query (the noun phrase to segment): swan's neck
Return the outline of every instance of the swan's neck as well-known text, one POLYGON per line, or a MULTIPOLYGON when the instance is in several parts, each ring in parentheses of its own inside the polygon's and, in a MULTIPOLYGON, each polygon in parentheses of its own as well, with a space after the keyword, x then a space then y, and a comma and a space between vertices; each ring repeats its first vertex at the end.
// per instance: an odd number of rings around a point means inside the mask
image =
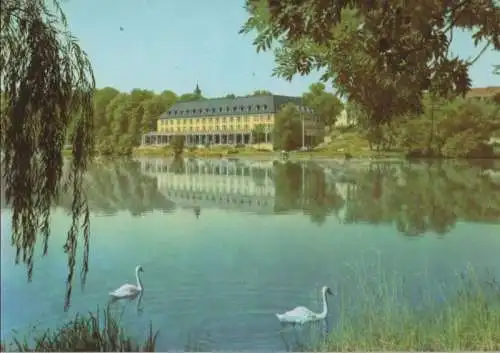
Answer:
POLYGON ((137 270, 136 269, 136 273, 137 287, 138 287, 140 291, 141 290, 143 289, 142 284, 142 282, 139 275, 139 271, 137 270))
POLYGON ((328 310, 326 295, 326 294, 325 290, 322 294, 323 304, 323 309, 320 315, 322 317, 326 317, 328 310))

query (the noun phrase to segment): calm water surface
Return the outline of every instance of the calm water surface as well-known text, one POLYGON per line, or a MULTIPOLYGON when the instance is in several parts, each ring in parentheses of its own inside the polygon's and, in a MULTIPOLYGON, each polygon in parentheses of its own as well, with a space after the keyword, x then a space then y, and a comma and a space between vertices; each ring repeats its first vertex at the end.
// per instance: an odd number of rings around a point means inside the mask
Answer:
POLYGON ((405 278, 406 291, 411 294, 424 293, 438 300, 454 289, 458 274, 471 265, 479 276, 488 273, 500 279, 500 167, 447 164, 436 165, 399 163, 339 162, 276 164, 272 162, 213 160, 188 160, 180 164, 160 159, 144 159, 139 161, 110 163, 92 166, 88 178, 88 195, 92 210, 90 268, 85 289, 76 282, 69 313, 63 311, 67 260, 62 249, 69 224, 67 213, 71 199, 63 198, 54 212, 48 257, 36 259, 32 283, 27 283, 25 266, 14 264, 15 250, 10 244, 10 210, 2 208, 1 330, 2 338, 8 337, 13 329, 22 331, 35 324, 42 328, 56 326, 76 312, 94 311, 108 301, 107 293, 125 282, 135 283, 134 268, 138 263, 144 266, 143 282, 145 289, 141 302, 119 303, 114 307, 131 333, 142 338, 150 321, 160 330, 158 349, 183 349, 186 343, 196 341, 205 349, 280 350, 284 348, 275 314, 302 304, 320 312, 319 288, 324 284, 337 288, 340 294, 330 300, 330 321, 334 323, 344 298, 354 299, 361 295, 359 278, 376 279, 382 272, 390 278, 405 278))

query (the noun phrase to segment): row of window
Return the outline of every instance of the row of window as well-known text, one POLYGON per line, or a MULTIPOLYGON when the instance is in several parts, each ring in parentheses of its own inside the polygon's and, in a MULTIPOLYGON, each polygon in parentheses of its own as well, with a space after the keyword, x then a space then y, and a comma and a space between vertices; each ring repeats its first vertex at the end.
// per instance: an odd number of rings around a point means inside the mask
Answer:
POLYGON ((161 125, 185 124, 192 125, 192 124, 209 123, 213 124, 216 123, 240 122, 244 121, 246 122, 253 121, 257 122, 262 121, 262 122, 267 121, 272 121, 272 115, 264 115, 262 116, 235 116, 225 117, 207 118, 185 119, 163 119, 159 120, 161 125))
POLYGON ((213 132, 218 131, 231 131, 246 130, 250 130, 250 124, 235 124, 237 125, 232 125, 226 126, 228 125, 202 126, 194 126, 196 127, 188 126, 190 127, 182 126, 163 126, 160 128, 160 132, 170 132, 168 131, 177 132, 185 132, 194 131, 198 132, 207 131, 213 132))
POLYGON ((227 113, 240 111, 241 112, 257 112, 262 110, 265 111, 269 108, 266 104, 260 105, 258 104, 254 106, 250 105, 246 106, 243 105, 230 107, 228 106, 216 108, 203 108, 180 110, 175 109, 168 111, 168 116, 186 115, 207 114, 212 113, 214 114, 218 112, 220 113, 225 112, 227 113))
MULTIPOLYGON (((246 199, 236 199, 232 197, 234 195, 228 195, 220 196, 216 197, 215 195, 198 195, 187 192, 175 191, 168 192, 168 196, 175 198, 181 198, 189 200, 196 200, 203 201, 201 200, 212 201, 218 201, 222 203, 231 204, 238 204, 243 205, 247 204, 249 205, 256 204, 259 206, 268 206, 268 200, 262 200, 256 199, 258 200, 246 199)), ((263 196, 274 196, 271 194, 267 195, 260 195, 263 196)))

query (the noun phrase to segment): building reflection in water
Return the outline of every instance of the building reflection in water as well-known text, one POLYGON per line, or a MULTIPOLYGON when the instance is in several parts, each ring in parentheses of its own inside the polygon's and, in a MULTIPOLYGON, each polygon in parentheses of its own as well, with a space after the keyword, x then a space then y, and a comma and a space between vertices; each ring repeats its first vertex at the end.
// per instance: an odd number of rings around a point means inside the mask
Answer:
POLYGON ((156 178, 158 190, 161 194, 181 207, 194 209, 195 214, 198 218, 202 208, 212 208, 234 210, 259 214, 267 214, 303 212, 308 213, 317 223, 322 223, 327 215, 336 209, 337 216, 343 217, 343 201, 356 185, 351 181, 341 181, 336 178, 326 178, 325 169, 316 164, 305 163, 274 166, 275 162, 271 161, 197 160, 189 159, 173 162, 162 159, 141 159, 141 169, 144 174, 156 178))
POLYGON ((142 172, 157 179, 158 191, 181 207, 194 208, 195 213, 198 217, 202 208, 236 209, 242 211, 261 213, 274 213, 275 188, 272 176, 273 163, 252 161, 238 162, 233 162, 225 160, 185 160, 181 173, 177 168, 173 168, 171 163, 161 159, 153 160, 141 160, 142 172))

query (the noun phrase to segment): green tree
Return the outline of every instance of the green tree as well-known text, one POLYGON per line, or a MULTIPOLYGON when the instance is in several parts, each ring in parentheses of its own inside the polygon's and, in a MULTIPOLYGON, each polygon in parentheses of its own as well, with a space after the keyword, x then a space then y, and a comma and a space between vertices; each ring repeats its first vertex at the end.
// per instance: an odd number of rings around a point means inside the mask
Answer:
POLYGON ((129 94, 125 93, 120 93, 114 97, 107 106, 106 109, 106 119, 109 124, 111 133, 105 143, 106 143, 107 151, 111 154, 122 154, 121 143, 123 142, 124 134, 126 134, 128 130, 128 124, 125 113, 126 103, 129 98, 129 94))
POLYGON ((105 88, 97 91, 94 97, 95 117, 96 145, 99 153, 105 155, 130 155, 134 147, 140 145, 142 135, 150 131, 156 130, 157 120, 164 113, 177 101, 177 96, 174 92, 167 90, 158 95, 154 94, 152 91, 140 89, 134 89, 129 93, 120 92, 110 87, 105 88))
POLYGON ((260 143, 265 142, 266 127, 262 124, 258 124, 253 128, 252 133, 253 142, 256 143, 260 143))
POLYGON ((252 94, 247 95, 247 97, 256 96, 265 96, 272 95, 272 93, 270 91, 266 90, 256 90, 251 93, 252 94))
POLYGON ((185 136, 181 135, 176 135, 173 139, 171 143, 172 147, 173 148, 175 157, 177 157, 181 156, 184 150, 185 140, 185 136))
POLYGON ((96 90, 94 97, 94 129, 95 135, 96 149, 99 153, 108 154, 110 153, 108 146, 106 143, 107 140, 111 134, 110 123, 107 118, 106 113, 106 109, 108 105, 120 92, 114 88, 108 87, 104 87, 106 88, 96 90))
POLYGON ((493 100, 496 104, 500 105, 500 92, 498 93, 497 93, 493 96, 492 100, 493 98, 493 100))
POLYGON ((68 272, 65 308, 69 307, 76 260, 77 236, 82 233, 84 240, 83 265, 81 275, 84 281, 88 268, 89 213, 82 187, 84 173, 93 152, 93 96, 95 83, 90 61, 77 42, 70 34, 66 19, 58 1, 54 0, 49 5, 43 0, 16 1, 12 0, 2 0, 0 16, 0 90, 6 97, 5 113, 1 115, 2 159, 6 199, 12 210, 12 243, 17 249, 17 260, 26 263, 29 280, 33 272, 35 240, 41 235, 45 255, 48 249, 49 223, 52 206, 60 192, 64 175, 62 153, 68 131, 71 127, 72 158, 70 163, 68 184, 72 191, 71 224, 64 249, 68 257, 68 272))
POLYGON ((178 100, 180 102, 188 102, 192 101, 203 100, 205 99, 203 95, 201 90, 197 84, 193 92, 191 93, 186 93, 180 96, 178 100))
POLYGON ((126 102, 124 110, 125 110, 125 119, 128 121, 127 140, 123 141, 123 144, 126 149, 131 151, 134 146, 138 146, 141 141, 141 129, 144 113, 144 106, 142 103, 154 97, 154 93, 152 91, 137 89, 131 91, 129 98, 126 102))
POLYGON ((323 81, 331 81, 339 93, 349 100, 360 104, 365 109, 372 124, 381 125, 395 117, 407 114, 421 113, 423 92, 430 89, 438 96, 460 95, 468 92, 471 82, 467 71, 488 46, 500 51, 500 3, 493 1, 452 0, 446 2, 435 0, 428 1, 423 7, 420 0, 402 1, 398 0, 367 2, 361 0, 328 2, 320 0, 291 1, 247 0, 246 7, 250 15, 240 33, 257 32, 255 43, 257 51, 274 49, 277 66, 273 74, 291 80, 295 74, 307 74, 319 68, 323 73, 323 81), (458 29, 469 30, 474 41, 485 46, 475 58, 465 60, 449 52, 451 34, 458 29))
POLYGON ((296 149, 302 145, 302 123, 300 111, 298 106, 292 103, 288 103, 276 114, 273 135, 273 147, 276 149, 288 151, 296 149))
POLYGON ((325 85, 321 82, 310 85, 309 92, 303 93, 303 101, 305 106, 313 109, 316 116, 327 126, 335 124, 336 119, 343 109, 343 104, 338 97, 331 93, 325 91, 325 85))
POLYGON ((153 97, 142 102, 143 108, 143 114, 141 122, 141 134, 156 130, 157 121, 159 117, 169 109, 177 100, 177 96, 174 92, 170 91, 166 91, 159 95, 153 96, 153 97))
POLYGON ((233 94, 231 93, 229 94, 228 94, 225 96, 223 97, 226 98, 233 99, 237 97, 233 94))
POLYGON ((489 143, 491 138, 500 128, 500 107, 493 102, 486 100, 457 99, 450 101, 443 100, 433 101, 429 98, 425 100, 424 114, 403 120, 396 130, 403 148, 411 155, 430 155, 450 157, 489 157, 493 154, 493 150, 489 143))
POLYGON ((202 100, 205 98, 203 97, 193 93, 186 93, 184 94, 183 94, 179 97, 178 102, 189 102, 193 101, 202 100))

